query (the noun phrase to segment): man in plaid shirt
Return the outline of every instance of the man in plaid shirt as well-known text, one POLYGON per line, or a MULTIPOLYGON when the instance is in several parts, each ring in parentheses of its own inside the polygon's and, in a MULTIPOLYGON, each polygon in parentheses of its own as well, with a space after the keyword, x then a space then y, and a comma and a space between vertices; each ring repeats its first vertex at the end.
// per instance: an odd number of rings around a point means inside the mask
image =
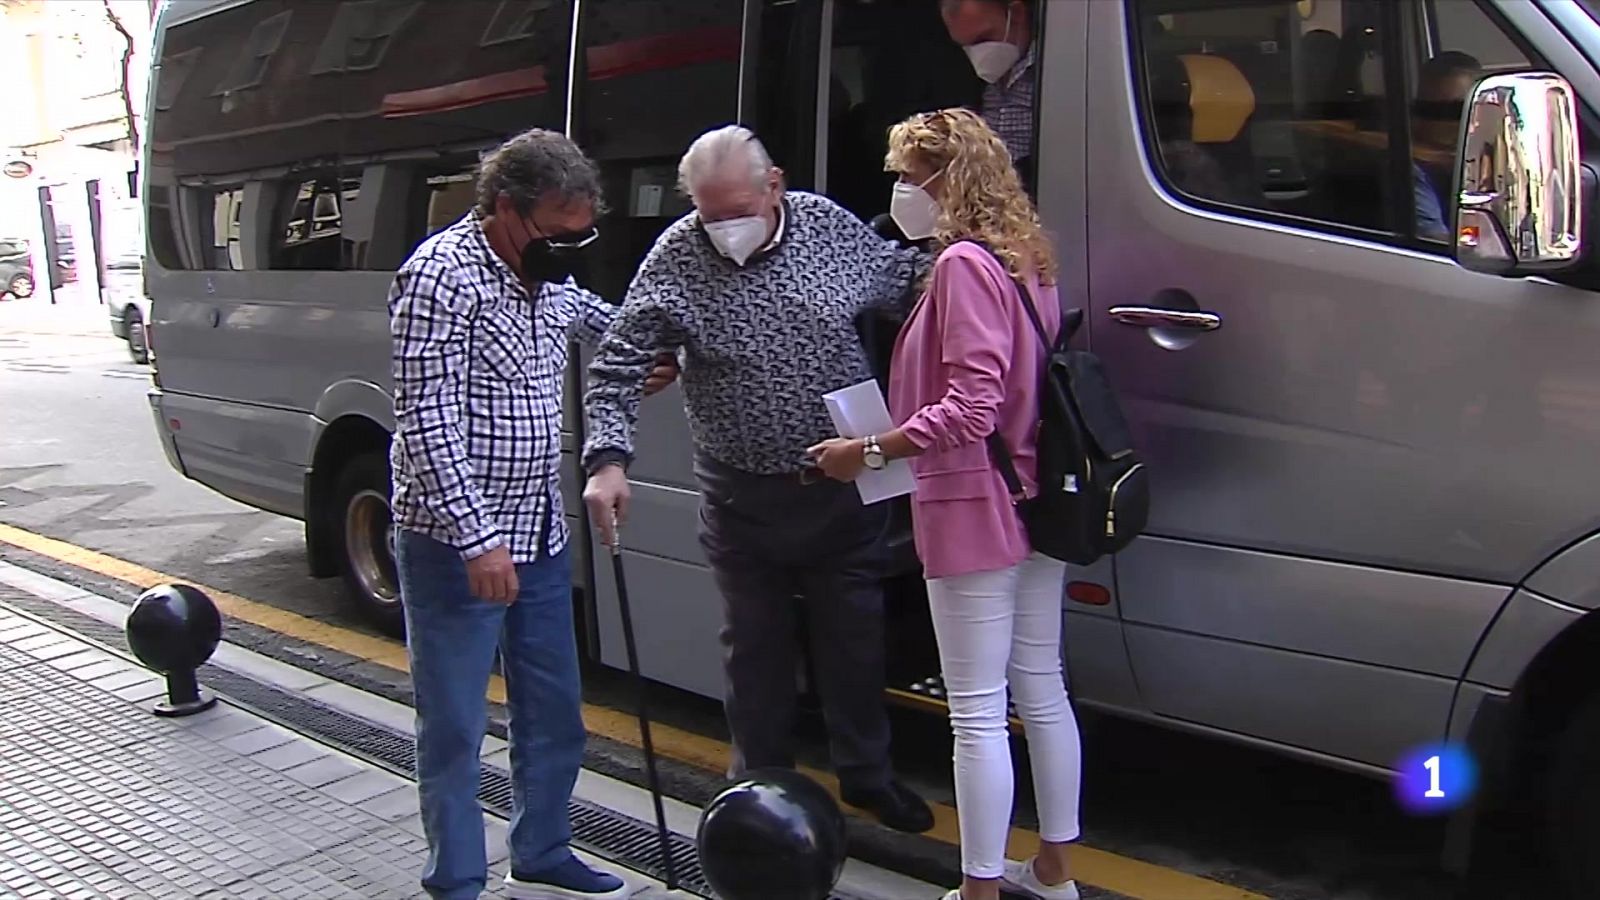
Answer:
POLYGON ((570 339, 595 346, 616 309, 571 279, 576 254, 597 235, 593 221, 603 210, 598 170, 576 145, 559 133, 535 129, 511 139, 481 161, 475 209, 419 246, 397 272, 390 296, 396 429, 391 450, 397 553, 418 721, 417 756, 421 809, 430 850, 421 881, 432 898, 478 898, 487 880, 482 812, 477 801, 480 744, 486 728, 486 692, 497 647, 507 685, 514 792, 507 896, 623 899, 629 892, 621 878, 591 869, 572 854, 567 807, 585 747, 565 522, 559 484, 562 379, 570 339))
POLYGON ((1034 39, 1034 18, 1030 5, 1022 0, 941 0, 941 12, 949 35, 965 51, 979 77, 986 83, 979 112, 1004 142, 1030 194, 1036 190, 1034 150, 1035 88, 1037 43, 1034 39))

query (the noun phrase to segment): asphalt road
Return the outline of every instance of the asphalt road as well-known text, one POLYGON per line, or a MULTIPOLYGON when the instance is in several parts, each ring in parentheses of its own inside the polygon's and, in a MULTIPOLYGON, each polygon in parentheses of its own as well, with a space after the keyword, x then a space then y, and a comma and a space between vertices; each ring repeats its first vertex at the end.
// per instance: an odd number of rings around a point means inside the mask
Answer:
MULTIPOLYGON (((342 603, 339 583, 307 578, 299 524, 242 507, 184 479, 169 468, 157 440, 144 396, 149 384, 147 370, 130 362, 122 344, 109 336, 44 332, 93 331, 94 316, 83 317, 86 329, 17 326, 0 309, 0 521, 351 629, 368 630, 342 603)), ((1116 853, 1238 884, 1267 896, 1308 900, 1429 900, 1458 896, 1545 897, 1553 895, 1512 873, 1462 884, 1438 869, 1443 823, 1405 818, 1397 809, 1385 784, 1225 744, 1084 714, 1086 843, 1116 853)), ((918 784, 949 802, 949 743, 941 722, 914 714, 901 721, 897 739, 904 764, 918 784)), ((717 708, 698 698, 677 697, 663 715, 677 722, 717 731, 717 708)), ((606 702, 603 683, 593 702, 606 702)))

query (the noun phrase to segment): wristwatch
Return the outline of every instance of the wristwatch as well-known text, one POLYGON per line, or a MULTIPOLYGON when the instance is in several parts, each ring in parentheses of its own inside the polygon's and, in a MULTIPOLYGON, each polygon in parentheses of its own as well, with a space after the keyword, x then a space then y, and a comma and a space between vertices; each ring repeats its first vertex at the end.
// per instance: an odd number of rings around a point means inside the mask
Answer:
POLYGON ((875 470, 880 470, 884 468, 886 461, 877 437, 874 435, 864 438, 863 453, 864 463, 867 468, 875 470))

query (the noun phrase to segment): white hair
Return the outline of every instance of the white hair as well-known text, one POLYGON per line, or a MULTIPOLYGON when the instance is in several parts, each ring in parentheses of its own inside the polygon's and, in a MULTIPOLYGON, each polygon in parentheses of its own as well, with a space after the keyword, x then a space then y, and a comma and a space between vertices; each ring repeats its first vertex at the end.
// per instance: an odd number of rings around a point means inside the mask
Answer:
POLYGON ((730 174, 731 167, 742 166, 750 179, 753 189, 762 190, 767 186, 765 180, 772 167, 772 161, 763 144, 750 129, 734 124, 714 129, 699 136, 689 147, 681 159, 678 168, 679 190, 693 198, 696 187, 717 175, 730 174))

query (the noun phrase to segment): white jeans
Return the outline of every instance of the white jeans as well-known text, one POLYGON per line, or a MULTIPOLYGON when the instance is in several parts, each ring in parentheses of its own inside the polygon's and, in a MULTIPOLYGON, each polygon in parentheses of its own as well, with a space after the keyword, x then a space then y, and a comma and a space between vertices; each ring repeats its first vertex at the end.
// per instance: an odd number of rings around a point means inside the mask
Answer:
POLYGON ((1001 877, 1013 803, 1014 779, 1008 741, 1006 705, 1008 683, 1029 744, 1042 840, 1061 843, 1078 838, 1081 761, 1079 730, 1063 681, 1060 646, 1065 565, 1037 553, 1010 569, 928 580, 928 592, 955 740, 955 787, 964 874, 975 879, 1001 877))

